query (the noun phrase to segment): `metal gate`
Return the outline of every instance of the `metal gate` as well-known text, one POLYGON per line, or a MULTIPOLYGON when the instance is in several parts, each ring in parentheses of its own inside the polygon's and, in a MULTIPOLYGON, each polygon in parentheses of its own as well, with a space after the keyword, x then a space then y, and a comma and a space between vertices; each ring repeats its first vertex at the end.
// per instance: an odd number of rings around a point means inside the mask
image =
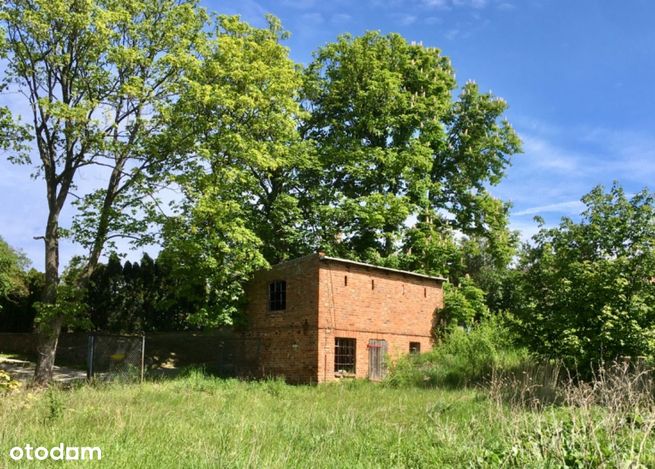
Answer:
POLYGON ((368 375, 369 379, 374 380, 381 380, 386 374, 386 365, 387 343, 385 340, 371 339, 368 344, 368 360, 369 358, 368 375))

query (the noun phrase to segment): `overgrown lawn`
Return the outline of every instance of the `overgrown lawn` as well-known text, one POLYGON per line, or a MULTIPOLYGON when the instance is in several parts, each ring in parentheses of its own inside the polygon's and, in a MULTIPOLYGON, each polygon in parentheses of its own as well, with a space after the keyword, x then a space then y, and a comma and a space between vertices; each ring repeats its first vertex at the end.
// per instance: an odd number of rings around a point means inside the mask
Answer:
MULTIPOLYGON (((521 466, 530 462, 538 466, 561 463, 566 456, 575 463, 576 454, 581 453, 581 465, 594 463, 593 454, 585 459, 585 453, 594 448, 578 447, 580 441, 570 434, 572 419, 581 418, 580 409, 561 407, 538 411, 504 405, 484 390, 464 389, 459 390, 400 388, 365 382, 353 382, 316 386, 289 386, 279 381, 249 382, 217 379, 193 372, 184 377, 173 380, 138 384, 104 384, 67 390, 55 389, 39 392, 20 391, 0 398, 0 445, 3 464, 12 467, 21 466, 9 459, 9 448, 26 445, 50 447, 63 443, 67 446, 99 446, 102 451, 101 466, 146 468, 181 467, 439 467, 521 466), (564 447, 566 438, 570 439, 571 451, 564 447)), ((641 459, 644 464, 654 464, 652 441, 647 441, 641 459)), ((55 462, 43 462, 40 466, 61 465, 55 462)), ((632 434, 636 436, 643 430, 633 428, 632 434)), ((623 459, 631 457, 625 452, 620 454, 623 459)))

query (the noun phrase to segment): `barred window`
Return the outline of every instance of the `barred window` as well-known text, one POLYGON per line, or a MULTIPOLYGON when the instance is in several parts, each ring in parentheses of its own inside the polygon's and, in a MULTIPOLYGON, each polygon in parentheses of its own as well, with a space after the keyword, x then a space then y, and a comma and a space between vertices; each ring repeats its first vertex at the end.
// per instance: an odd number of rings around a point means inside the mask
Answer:
POLYGON ((410 342, 409 347, 409 352, 412 354, 419 354, 420 352, 421 345, 420 342, 410 342))
POLYGON ((286 281, 277 280, 269 283, 269 311, 280 311, 286 309, 286 281))
POLYGON ((335 342, 334 369, 335 373, 341 373, 354 374, 356 369, 356 339, 352 338, 335 338, 335 342))

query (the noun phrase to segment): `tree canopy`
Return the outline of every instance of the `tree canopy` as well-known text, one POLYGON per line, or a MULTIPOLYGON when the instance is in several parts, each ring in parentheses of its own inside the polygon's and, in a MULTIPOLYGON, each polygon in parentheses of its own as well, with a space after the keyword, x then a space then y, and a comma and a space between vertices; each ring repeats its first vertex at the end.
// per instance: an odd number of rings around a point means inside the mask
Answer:
POLYGON ((305 72, 304 105, 310 115, 303 127, 304 135, 316 142, 321 167, 314 173, 313 192, 319 204, 316 229, 321 247, 335 254, 380 263, 401 263, 414 270, 440 273, 441 266, 428 262, 434 252, 433 243, 443 244, 442 236, 454 230, 487 237, 497 251, 503 251, 508 243, 507 206, 492 196, 486 189, 501 180, 512 155, 520 151, 520 141, 507 121, 501 118, 507 103, 488 93, 481 93, 474 82, 465 83, 457 99, 452 98, 457 86, 450 62, 438 49, 408 43, 401 35, 369 32, 359 37, 345 35, 318 50, 305 72), (413 258, 402 257, 411 252, 413 258))
POLYGON ((642 356, 653 357, 655 352, 655 285, 653 275, 655 268, 655 197, 645 189, 630 198, 617 184, 608 191, 599 186, 581 199, 587 207, 577 222, 566 217, 556 228, 542 228, 524 252, 519 265, 521 294, 516 313, 521 334, 532 350, 543 356, 563 359, 570 365, 577 365, 582 370, 625 356, 642 356))

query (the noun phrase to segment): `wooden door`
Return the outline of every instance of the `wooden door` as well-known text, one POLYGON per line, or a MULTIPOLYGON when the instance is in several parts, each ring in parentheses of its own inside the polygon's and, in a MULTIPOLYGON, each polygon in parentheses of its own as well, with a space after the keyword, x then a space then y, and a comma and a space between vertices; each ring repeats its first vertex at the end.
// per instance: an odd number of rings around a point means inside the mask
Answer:
POLYGON ((368 375, 369 379, 377 381, 382 379, 386 374, 386 365, 387 343, 385 340, 371 339, 368 344, 368 357, 369 361, 368 366, 368 375))

